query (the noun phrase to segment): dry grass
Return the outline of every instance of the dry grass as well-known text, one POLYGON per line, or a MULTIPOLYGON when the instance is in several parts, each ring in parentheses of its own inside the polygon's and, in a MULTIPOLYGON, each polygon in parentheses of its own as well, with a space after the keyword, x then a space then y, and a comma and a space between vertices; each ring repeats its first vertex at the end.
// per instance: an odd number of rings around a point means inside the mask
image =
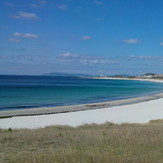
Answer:
POLYGON ((124 124, 118 125, 110 123, 106 123, 102 125, 98 125, 94 124, 90 125, 84 125, 77 128, 74 128, 66 126, 59 126, 47 127, 42 129, 32 130, 0 130, 0 163, 68 163, 134 163, 163 163, 163 123, 162 119, 157 121, 152 121, 148 124, 141 125, 137 124, 124 124))

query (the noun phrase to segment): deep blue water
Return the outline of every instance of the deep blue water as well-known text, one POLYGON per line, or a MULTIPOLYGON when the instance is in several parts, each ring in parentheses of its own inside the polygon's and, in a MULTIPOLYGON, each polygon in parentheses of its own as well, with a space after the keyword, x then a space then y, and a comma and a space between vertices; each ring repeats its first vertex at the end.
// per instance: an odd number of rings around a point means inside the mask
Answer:
POLYGON ((65 77, 43 76, 14 76, 0 75, 0 111, 2 110, 21 109, 46 106, 61 106, 66 105, 79 104, 99 102, 109 101, 113 100, 129 98, 162 92, 163 92, 163 83, 157 83, 141 81, 127 80, 111 80, 89 79, 83 79, 75 77, 65 77))

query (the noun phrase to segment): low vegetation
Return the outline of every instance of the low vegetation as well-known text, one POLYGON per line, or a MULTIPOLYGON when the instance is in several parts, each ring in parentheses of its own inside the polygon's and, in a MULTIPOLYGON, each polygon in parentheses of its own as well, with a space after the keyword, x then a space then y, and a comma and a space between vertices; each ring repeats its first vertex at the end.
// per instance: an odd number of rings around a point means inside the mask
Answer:
POLYGON ((84 125, 77 128, 74 128, 66 126, 55 126, 43 128, 42 129, 30 130, 25 129, 17 130, 10 129, 6 130, 0 130, 0 162, 3 163, 106 163, 163 163, 163 120, 156 120, 146 124, 123 124, 119 125, 117 124, 107 123, 100 125, 93 124, 91 125, 84 125))

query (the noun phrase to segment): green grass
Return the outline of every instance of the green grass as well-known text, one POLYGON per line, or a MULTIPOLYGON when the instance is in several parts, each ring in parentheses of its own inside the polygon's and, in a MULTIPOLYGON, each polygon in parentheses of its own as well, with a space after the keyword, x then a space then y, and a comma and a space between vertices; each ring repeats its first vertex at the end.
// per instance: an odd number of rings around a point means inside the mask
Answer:
POLYGON ((57 126, 47 127, 42 129, 32 130, 14 130, 10 129, 6 130, 0 130, 0 163, 68 163, 134 163, 163 163, 163 120, 156 120, 144 125, 136 124, 123 124, 119 125, 110 123, 106 123, 101 125, 91 124, 93 125, 84 125, 77 128, 74 128, 66 126, 57 126))

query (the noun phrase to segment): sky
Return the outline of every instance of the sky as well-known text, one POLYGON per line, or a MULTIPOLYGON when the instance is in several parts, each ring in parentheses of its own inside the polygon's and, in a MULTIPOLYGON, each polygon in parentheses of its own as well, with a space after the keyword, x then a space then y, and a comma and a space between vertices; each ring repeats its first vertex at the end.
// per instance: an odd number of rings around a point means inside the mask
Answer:
POLYGON ((112 75, 121 74, 136 75, 151 72, 163 74, 163 0, 8 0, 0 0, 0 7, 0 74, 35 75, 52 72, 79 73, 97 75, 112 75))

